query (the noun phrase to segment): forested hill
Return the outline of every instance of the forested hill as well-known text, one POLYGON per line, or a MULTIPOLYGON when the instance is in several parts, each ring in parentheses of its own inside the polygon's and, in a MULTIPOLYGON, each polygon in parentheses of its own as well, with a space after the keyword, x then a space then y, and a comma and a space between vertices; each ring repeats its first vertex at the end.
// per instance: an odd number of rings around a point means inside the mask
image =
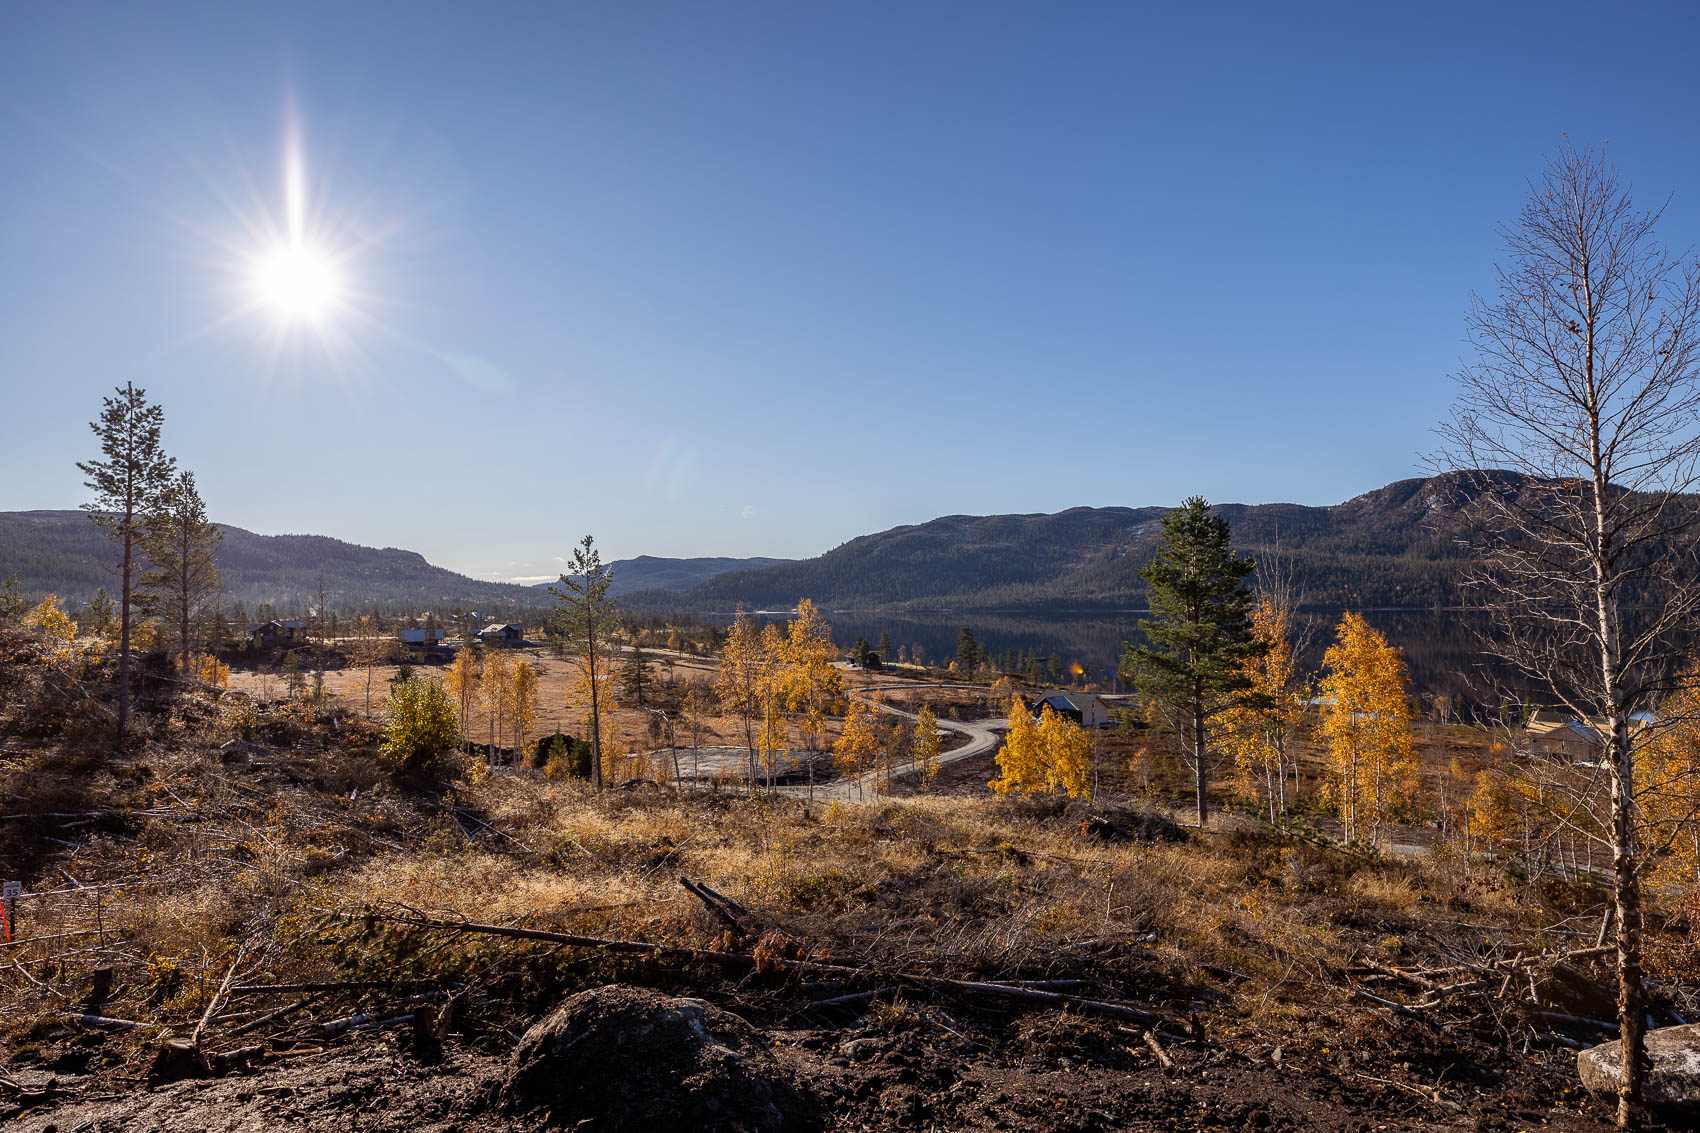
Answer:
MULTIPOLYGON (((1153 555, 1168 507, 1078 508, 1052 514, 949 516, 854 539, 817 558, 759 570, 727 573, 683 592, 629 594, 627 605, 724 612, 740 602, 752 608, 784 608, 806 595, 829 607, 992 610, 1139 608, 1145 599, 1138 571, 1153 555)), ((1224 504, 1214 510, 1229 519, 1237 546, 1257 557, 1280 560, 1296 580, 1308 604, 1338 607, 1428 607, 1459 602, 1465 552, 1455 533, 1455 519, 1473 496, 1454 476, 1403 480, 1334 506, 1224 504)))
MULTIPOLYGON (((671 558, 641 555, 631 559, 618 560, 610 564, 612 579, 610 593, 617 596, 635 591, 650 590, 676 591, 688 589, 725 573, 742 570, 755 570, 788 563, 793 560, 760 557, 740 558, 713 557, 671 558)), ((541 582, 536 587, 544 588, 554 584, 550 582, 541 582)))
MULTIPOLYGON (((623 605, 636 611, 726 612, 740 603, 752 608, 788 608, 804 595, 829 608, 940 610, 1075 610, 1140 608, 1145 597, 1138 571, 1153 555, 1168 507, 1072 508, 1055 514, 949 516, 860 537, 815 558, 799 561, 639 558, 612 563, 623 605)), ((1459 603, 1466 559, 1455 522, 1473 496, 1455 477, 1403 480, 1334 506, 1221 504, 1239 547, 1263 560, 1279 559, 1312 606, 1420 608, 1459 603)), ((545 588, 478 581, 431 565, 413 551, 367 548, 320 536, 265 536, 227 526, 220 564, 229 599, 290 609, 303 607, 323 580, 343 607, 470 608, 493 614, 549 607, 552 597, 545 588)), ((17 570, 29 595, 52 591, 79 602, 110 583, 111 546, 82 512, 0 512, 0 579, 17 570)))
MULTIPOLYGON (((263 535, 221 524, 224 537, 218 559, 227 599, 255 608, 268 603, 285 612, 306 609, 323 578, 325 589, 339 607, 417 610, 458 606, 497 613, 549 606, 548 592, 519 585, 479 581, 430 564, 415 551, 370 548, 327 537, 307 535, 263 535)), ((116 593, 115 576, 108 570, 115 548, 84 512, 76 511, 0 512, 0 579, 18 572, 22 592, 31 595, 52 592, 77 603, 88 600, 100 586, 116 593)))

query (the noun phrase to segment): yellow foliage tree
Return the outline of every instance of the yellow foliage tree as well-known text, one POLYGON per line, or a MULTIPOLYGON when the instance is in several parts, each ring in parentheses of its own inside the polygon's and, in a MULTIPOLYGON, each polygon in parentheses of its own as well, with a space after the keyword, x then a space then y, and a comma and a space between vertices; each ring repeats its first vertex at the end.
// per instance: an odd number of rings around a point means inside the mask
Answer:
POLYGON ((1290 747, 1304 710, 1304 693, 1293 656, 1290 609, 1285 601, 1275 595, 1261 594, 1251 616, 1254 637, 1265 646, 1263 652, 1247 660, 1245 670, 1255 698, 1232 706, 1225 714, 1221 742, 1234 759, 1236 791, 1247 798, 1259 797, 1272 823, 1286 807, 1286 786, 1290 747))
POLYGON ((1636 790, 1642 842, 1655 865, 1650 881, 1660 889, 1680 894, 1700 885, 1700 664, 1680 674, 1676 690, 1660 707, 1660 724, 1647 741, 1636 766, 1636 790))
POLYGON ((715 686, 723 711, 738 718, 743 725, 748 755, 748 778, 753 790, 757 780, 757 755, 756 722, 762 714, 761 692, 763 669, 761 637, 745 610, 739 605, 725 642, 715 686))
POLYGON ((461 732, 460 740, 464 748, 470 743, 467 732, 468 722, 481 697, 478 662, 471 647, 461 647, 446 671, 445 682, 446 690, 458 706, 457 718, 461 732))
POLYGON ((206 685, 219 688, 227 688, 229 683, 229 668, 211 654, 198 654, 193 657, 191 670, 199 681, 206 685))
POLYGON ((511 710, 513 688, 512 681, 512 665, 507 655, 500 649, 491 649, 486 654, 479 680, 479 692, 485 706, 489 732, 489 744, 493 750, 505 736, 505 729, 511 710))
POLYGON ((23 626, 38 633, 56 653, 69 649, 76 636, 76 623, 63 608, 54 594, 49 594, 23 617, 23 626))
POLYGON ((1091 737, 1073 720, 1055 713, 1048 704, 1042 708, 1039 721, 1035 722, 1024 701, 1019 695, 1011 698, 1009 709, 1009 729, 996 757, 1001 776, 988 784, 997 793, 1051 791, 1061 790, 1073 796, 1089 796, 1091 792, 1091 737))
POLYGON ((1360 614, 1347 613, 1340 624, 1336 642, 1324 655, 1322 736, 1328 748, 1330 769, 1329 795, 1338 805, 1346 841, 1379 841, 1383 826, 1392 819, 1395 809, 1418 789, 1417 767, 1403 658, 1360 614))
POLYGON ((852 701, 840 735, 833 748, 835 764, 845 776, 858 774, 872 767, 877 759, 880 749, 877 722, 873 711, 858 701, 852 701))
POLYGON ((1047 704, 1042 711, 1037 731, 1041 750, 1047 790, 1055 792, 1060 790, 1075 798, 1091 796, 1092 752, 1092 737, 1072 719, 1055 712, 1047 704))
POLYGON ((511 691, 511 713, 516 761, 523 760, 525 743, 535 723, 538 704, 538 675, 536 670, 528 661, 521 659, 513 668, 511 691))
POLYGON ((919 769, 924 783, 930 784, 937 777, 939 769, 937 762, 941 749, 941 741, 934 713, 928 705, 923 705, 918 713, 914 730, 913 755, 914 762, 919 769))
POLYGON ((833 663, 838 653, 831 636, 831 629, 810 599, 799 599, 796 618, 790 620, 784 645, 783 678, 785 702, 788 710, 802 714, 801 729, 811 751, 816 748, 828 714, 844 694, 841 673, 833 663))
POLYGON ((1499 845, 1513 834, 1516 823, 1516 812, 1510 778, 1494 770, 1483 770, 1476 773, 1472 792, 1466 807, 1464 837, 1467 850, 1481 849, 1492 855, 1499 845))
POLYGON ((764 624, 758 638, 759 670, 756 686, 759 717, 758 740, 758 754, 770 788, 778 762, 786 749, 788 739, 785 716, 789 680, 786 636, 775 623, 764 624))
POLYGON ((1000 773, 999 777, 988 784, 997 793, 1006 794, 1012 791, 1027 793, 1043 789, 1046 781, 1038 730, 1024 701, 1018 694, 1009 701, 1009 725, 1004 742, 995 756, 1000 773))

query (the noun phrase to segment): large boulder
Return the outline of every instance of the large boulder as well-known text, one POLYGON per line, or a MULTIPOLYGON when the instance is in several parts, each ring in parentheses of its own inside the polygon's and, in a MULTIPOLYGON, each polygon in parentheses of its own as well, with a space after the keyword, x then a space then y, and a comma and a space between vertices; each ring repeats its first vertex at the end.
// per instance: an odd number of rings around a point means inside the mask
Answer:
POLYGON ((552 1124, 572 1126, 584 1121, 599 1133, 668 1133, 673 1130, 772 1133, 811 1130, 819 1126, 817 1106, 794 1085, 757 1031, 739 1018, 701 1000, 669 997, 648 989, 611 985, 574 994, 545 1019, 530 1028, 515 1047, 500 1088, 500 1103, 509 1110, 546 1111, 552 1124))
MULTIPOLYGON (((1646 1034, 1646 1046, 1650 1067, 1643 1082, 1643 1098, 1648 1105, 1700 1112, 1700 1023, 1649 1030, 1646 1034)), ((1620 1079, 1621 1041, 1614 1040, 1580 1052, 1578 1056, 1578 1070, 1583 1085, 1596 1094, 1615 1095, 1620 1079)))

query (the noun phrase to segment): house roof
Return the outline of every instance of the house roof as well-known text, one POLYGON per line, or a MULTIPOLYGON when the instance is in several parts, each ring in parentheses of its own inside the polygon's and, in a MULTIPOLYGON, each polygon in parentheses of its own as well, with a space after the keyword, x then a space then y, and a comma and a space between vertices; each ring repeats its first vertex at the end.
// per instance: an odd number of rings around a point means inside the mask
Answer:
POLYGON ((1083 713, 1099 702, 1092 694, 1076 693, 1052 692, 1038 699, 1034 704, 1035 710, 1047 703, 1055 709, 1060 708, 1083 713))
POLYGON ((501 633, 511 630, 517 633, 521 627, 515 623, 492 623, 480 631, 480 635, 485 635, 501 633))

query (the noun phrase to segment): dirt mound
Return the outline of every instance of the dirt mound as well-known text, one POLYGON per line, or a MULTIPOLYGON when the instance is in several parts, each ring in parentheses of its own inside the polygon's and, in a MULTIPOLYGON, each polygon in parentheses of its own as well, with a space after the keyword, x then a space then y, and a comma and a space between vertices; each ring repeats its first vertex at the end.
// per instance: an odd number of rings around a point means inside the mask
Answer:
POLYGON ((589 1120, 603 1133, 734 1130, 750 1133, 790 1133, 819 1127, 816 1104, 789 1081, 759 1033, 738 1017, 700 1000, 673 998, 648 989, 612 985, 575 994, 524 1035, 512 1054, 499 1094, 507 1110, 546 1110, 552 1123, 570 1127, 589 1120))

